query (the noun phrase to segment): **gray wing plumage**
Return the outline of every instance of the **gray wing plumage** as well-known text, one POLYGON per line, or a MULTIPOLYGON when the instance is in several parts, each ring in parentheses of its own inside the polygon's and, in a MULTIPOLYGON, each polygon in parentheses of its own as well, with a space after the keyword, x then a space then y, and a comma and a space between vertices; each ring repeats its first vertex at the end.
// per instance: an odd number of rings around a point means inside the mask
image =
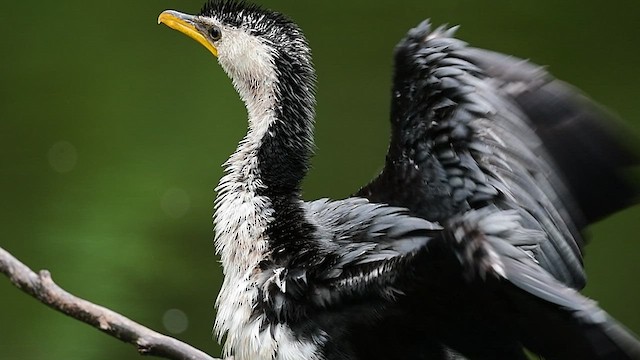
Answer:
POLYGON ((468 47, 463 52, 463 56, 481 68, 491 80, 502 95, 511 99, 525 114, 551 156, 580 209, 571 209, 570 214, 580 210, 588 223, 585 224, 574 218, 581 228, 626 207, 639 202, 640 190, 638 185, 627 172, 631 168, 640 165, 640 153, 632 148, 632 139, 625 127, 612 115, 568 84, 553 78, 543 68, 519 58, 485 50, 468 47))
POLYGON ((322 199, 302 204, 305 216, 314 229, 310 242, 287 261, 286 267, 281 266, 265 272, 264 278, 260 287, 264 289, 264 298, 283 313, 277 316, 287 316, 286 302, 310 304, 324 308, 356 299, 392 299, 402 291, 397 288, 397 279, 410 259, 418 252, 425 249, 434 235, 438 235, 441 227, 423 219, 409 216, 406 209, 379 204, 374 204, 363 198, 350 198, 337 201, 322 199))
POLYGON ((585 283, 582 255, 584 241, 581 231, 587 224, 637 201, 638 185, 628 182, 622 174, 623 168, 638 164, 638 156, 620 143, 604 111, 591 111, 597 107, 569 86, 554 79, 541 68, 520 60, 473 48, 453 37, 453 30, 431 29, 427 22, 411 30, 395 51, 396 70, 391 114, 392 136, 385 166, 381 174, 356 194, 371 200, 409 208, 413 214, 434 221, 444 221, 459 213, 491 204, 518 212, 527 228, 544 232, 546 237, 533 252, 540 265, 562 282, 576 288, 582 288, 585 283))
POLYGON ((394 287, 397 275, 403 273, 402 268, 411 256, 425 248, 434 235, 438 233, 440 226, 422 219, 409 216, 405 209, 370 203, 365 199, 351 198, 335 202, 323 199, 307 203, 307 215, 311 222, 316 225, 317 246, 325 252, 325 258, 309 271, 314 278, 314 301, 321 305, 327 305, 344 296, 364 295, 374 293, 386 298, 392 298, 402 291, 394 287))
MULTIPOLYGON (((480 292, 493 291, 504 294, 509 307, 505 312, 516 310, 517 324, 503 324, 518 334, 516 339, 533 349, 557 358, 640 359, 640 342, 592 302, 575 291, 586 284, 581 253, 585 242, 581 232, 588 224, 638 201, 639 186, 624 176, 625 169, 639 164, 639 158, 621 139, 609 116, 574 89, 552 77, 540 67, 518 59, 473 48, 453 37, 454 29, 434 29, 426 21, 410 31, 396 48, 394 85, 391 112, 392 135, 384 169, 377 178, 356 194, 372 201, 407 207, 413 215, 444 224, 446 228, 438 243, 456 255, 464 279, 471 284, 482 283, 480 292), (567 336, 545 328, 555 325, 567 332, 567 336), (574 347, 551 340, 555 337, 570 340, 574 347)), ((490 353, 471 358, 496 358, 496 353, 490 353)), ((519 358, 524 355, 517 350, 506 358, 519 358)), ((464 348, 465 355, 474 354, 471 348, 464 348)))
MULTIPOLYGON (((464 278, 469 287, 479 286, 482 290, 467 298, 469 302, 480 301, 489 293, 501 294, 488 302, 501 302, 503 307, 490 315, 489 326, 510 329, 508 335, 499 340, 505 347, 497 346, 494 350, 478 349, 478 342, 470 342, 453 329, 453 338, 444 336, 443 341, 461 351, 472 359, 503 358, 512 340, 537 353, 555 359, 640 359, 640 341, 627 329, 612 318, 593 301, 559 281, 541 267, 530 250, 545 240, 545 233, 522 227, 522 219, 514 210, 500 210, 494 206, 488 206, 478 210, 471 210, 451 219, 443 231, 442 242, 430 244, 433 251, 437 246, 450 247, 461 265, 464 278)), ((474 313, 465 324, 477 326, 472 322, 482 318, 482 314, 474 313)), ((460 309, 451 309, 460 317, 464 317, 465 311, 460 309)), ((517 351, 506 356, 513 359, 517 351)), ((427 274, 424 276, 437 276, 437 274, 427 274)), ((438 336, 440 328, 433 333, 438 336)))
POLYGON ((619 323, 598 306, 596 302, 582 295, 574 289, 567 287, 541 268, 532 263, 532 259, 521 259, 505 258, 503 263, 509 282, 524 292, 512 291, 505 292, 510 300, 519 310, 521 316, 514 318, 514 325, 524 346, 533 351, 551 358, 566 359, 622 359, 635 360, 640 359, 640 342, 632 332, 619 323))

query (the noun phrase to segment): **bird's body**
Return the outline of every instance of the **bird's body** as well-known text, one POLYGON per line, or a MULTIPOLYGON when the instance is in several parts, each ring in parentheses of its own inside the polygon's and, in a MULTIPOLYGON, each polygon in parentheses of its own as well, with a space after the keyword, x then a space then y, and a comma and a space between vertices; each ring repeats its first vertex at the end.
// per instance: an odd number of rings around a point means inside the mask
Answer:
POLYGON ((591 220, 623 207, 622 200, 611 200, 607 211, 598 213, 585 204, 588 196, 571 194, 572 182, 557 174, 553 151, 548 153, 543 144, 551 138, 537 135, 528 118, 527 103, 517 103, 516 86, 533 89, 483 64, 489 57, 452 38, 453 31, 433 30, 425 23, 412 30, 397 48, 392 111, 392 140, 383 174, 350 199, 306 202, 300 198, 300 184, 306 173, 313 143, 315 77, 308 46, 299 28, 281 14, 233 1, 212 1, 196 17, 167 10, 158 20, 192 37, 214 53, 247 107, 249 130, 227 162, 215 204, 215 245, 223 266, 224 281, 218 297, 215 330, 220 339, 225 338, 224 354, 240 359, 370 359, 394 357, 444 359, 459 358, 448 346, 473 359, 524 359, 523 344, 550 358, 640 359, 640 343, 594 304, 573 290, 584 285, 580 230, 591 220), (547 336, 537 333, 550 324, 559 330, 547 336))
MULTIPOLYGON (((322 359, 346 357, 349 352, 337 345, 345 328, 331 326, 327 313, 334 317, 366 308, 367 302, 340 310, 324 311, 324 307, 358 292, 371 292, 373 302, 380 301, 374 297, 394 297, 391 275, 404 256, 409 256, 429 240, 429 231, 438 227, 424 220, 408 217, 401 209, 371 204, 361 199, 349 199, 337 202, 321 201, 306 203, 299 198, 299 185, 306 172, 312 144, 313 100, 314 76, 307 45, 296 26, 279 15, 241 4, 222 2, 206 7, 202 12, 211 16, 220 13, 226 14, 221 18, 202 18, 206 25, 226 30, 225 37, 217 46, 219 62, 234 80, 234 85, 247 106, 249 118, 249 131, 225 166, 225 173, 218 186, 214 220, 216 233, 215 244, 223 265, 225 278, 217 302, 218 312, 215 328, 220 337, 226 336, 225 353, 240 359, 322 359), (278 34, 283 48, 274 54, 270 47, 227 25, 253 21, 263 18, 263 25, 280 25, 289 31, 278 34), (235 61, 240 52, 242 61, 235 61)), ((355 322, 369 321, 367 315, 362 317, 342 316, 355 322)))

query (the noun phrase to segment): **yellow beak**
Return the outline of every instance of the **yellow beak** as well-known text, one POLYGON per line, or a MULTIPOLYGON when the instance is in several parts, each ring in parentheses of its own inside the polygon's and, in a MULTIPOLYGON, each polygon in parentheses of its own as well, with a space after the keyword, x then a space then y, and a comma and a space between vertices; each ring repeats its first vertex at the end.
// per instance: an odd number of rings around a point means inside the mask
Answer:
POLYGON ((215 46, 200 32, 196 26, 196 17, 191 15, 181 13, 171 10, 166 10, 159 15, 158 20, 158 24, 163 23, 169 27, 182 33, 192 38, 209 50, 214 56, 218 57, 218 52, 215 46))

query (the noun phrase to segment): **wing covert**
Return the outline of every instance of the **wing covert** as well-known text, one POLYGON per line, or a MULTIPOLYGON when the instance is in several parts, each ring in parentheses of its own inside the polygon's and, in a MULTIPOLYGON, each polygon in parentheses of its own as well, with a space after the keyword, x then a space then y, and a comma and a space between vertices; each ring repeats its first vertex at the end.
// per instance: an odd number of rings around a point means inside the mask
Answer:
POLYGON ((374 299, 392 299, 402 292, 398 287, 398 277, 404 276, 413 256, 426 248, 431 240, 440 234, 441 226, 420 218, 409 216, 406 209, 373 203, 363 198, 350 198, 337 201, 322 199, 303 204, 306 218, 315 230, 308 248, 291 255, 287 261, 276 266, 266 265, 260 285, 264 301, 277 305, 273 307, 282 309, 282 313, 275 315, 282 318, 293 316, 291 312, 292 306, 285 306, 286 302, 310 304, 321 307, 343 304, 357 298, 374 299))

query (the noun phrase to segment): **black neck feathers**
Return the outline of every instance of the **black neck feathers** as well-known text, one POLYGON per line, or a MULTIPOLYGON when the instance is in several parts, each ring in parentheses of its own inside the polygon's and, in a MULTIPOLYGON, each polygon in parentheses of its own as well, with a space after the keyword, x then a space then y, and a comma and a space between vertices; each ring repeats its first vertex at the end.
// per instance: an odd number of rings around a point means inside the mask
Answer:
POLYGON ((277 196, 298 195, 300 184, 307 172, 313 145, 313 139, 315 98, 314 93, 315 75, 311 62, 308 47, 301 33, 295 34, 296 38, 279 49, 274 60, 278 79, 275 91, 277 99, 274 111, 276 120, 270 126, 264 137, 258 153, 258 161, 261 178, 265 187, 265 195, 272 197, 277 196))

